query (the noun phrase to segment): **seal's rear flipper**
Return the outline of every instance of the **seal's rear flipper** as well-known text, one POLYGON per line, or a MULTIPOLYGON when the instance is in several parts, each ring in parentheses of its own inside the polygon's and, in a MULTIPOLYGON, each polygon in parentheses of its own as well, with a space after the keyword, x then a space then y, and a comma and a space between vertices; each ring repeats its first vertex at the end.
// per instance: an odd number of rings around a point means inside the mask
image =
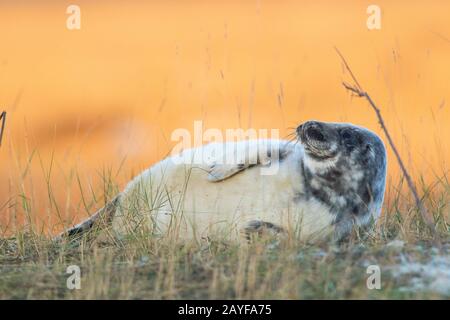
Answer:
POLYGON ((104 206, 104 207, 100 209, 93 215, 87 219, 73 227, 61 233, 61 234, 54 238, 54 241, 61 241, 64 239, 68 239, 70 240, 81 236, 94 228, 100 230, 110 225, 112 221, 117 208, 119 204, 120 195, 118 195, 104 206))

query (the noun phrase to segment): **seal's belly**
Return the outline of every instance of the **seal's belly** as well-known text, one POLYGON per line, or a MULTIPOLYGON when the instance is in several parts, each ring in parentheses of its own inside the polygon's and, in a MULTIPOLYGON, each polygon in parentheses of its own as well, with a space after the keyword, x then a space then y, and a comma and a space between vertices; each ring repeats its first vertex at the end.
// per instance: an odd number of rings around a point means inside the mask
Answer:
MULTIPOLYGON (((297 182, 288 165, 280 166, 280 170, 275 175, 261 175, 260 168, 256 167, 245 170, 229 179, 219 182, 211 182, 207 180, 207 172, 199 167, 189 167, 162 162, 151 169, 141 180, 143 184, 140 189, 133 192, 128 190, 128 195, 124 202, 125 210, 140 215, 144 212, 150 216, 148 223, 152 224, 152 230, 160 234, 175 231, 178 238, 200 238, 212 235, 235 238, 240 236, 240 231, 249 221, 258 220, 273 223, 305 239, 315 235, 329 233, 333 218, 326 207, 314 200, 298 199, 299 186, 293 183, 297 182), (139 194, 141 199, 132 198, 139 194), (144 189, 147 196, 142 196, 144 189)), ((144 220, 127 217, 116 224, 123 233, 124 222, 144 220)))

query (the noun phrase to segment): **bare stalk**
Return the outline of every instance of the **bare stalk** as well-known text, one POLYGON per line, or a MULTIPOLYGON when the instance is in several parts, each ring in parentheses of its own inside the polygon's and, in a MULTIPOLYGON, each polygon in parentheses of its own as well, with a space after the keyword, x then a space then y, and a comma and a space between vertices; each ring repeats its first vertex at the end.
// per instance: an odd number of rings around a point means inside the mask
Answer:
POLYGON ((340 57, 346 69, 349 73, 353 81, 353 84, 349 84, 343 81, 343 86, 355 96, 365 98, 369 104, 375 112, 379 123, 387 139, 389 144, 393 151, 397 159, 398 163, 405 178, 407 182, 409 188, 415 200, 416 205, 423 219, 429 228, 433 235, 437 235, 434 223, 425 207, 420 199, 416 188, 406 168, 396 147, 386 126, 382 117, 381 112, 370 96, 362 87, 356 78, 349 66, 347 62, 339 50, 335 47, 336 52, 340 57))
POLYGON ((3 111, 0 115, 1 126, 0 131, 0 147, 2 143, 3 135, 4 131, 6 122, 6 111, 3 111))

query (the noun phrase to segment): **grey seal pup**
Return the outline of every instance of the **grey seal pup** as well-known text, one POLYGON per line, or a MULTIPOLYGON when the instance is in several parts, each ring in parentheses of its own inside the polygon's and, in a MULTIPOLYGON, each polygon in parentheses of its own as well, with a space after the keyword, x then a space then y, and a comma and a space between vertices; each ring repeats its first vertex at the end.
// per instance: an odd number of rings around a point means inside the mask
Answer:
POLYGON ((219 234, 227 238, 235 238, 268 231, 277 234, 290 234, 305 241, 329 238, 340 240, 349 234, 354 226, 365 226, 379 218, 384 197, 386 178, 386 151, 382 140, 374 133, 365 128, 347 123, 331 123, 315 121, 307 121, 296 128, 297 141, 275 140, 253 140, 237 142, 213 143, 197 148, 187 150, 156 163, 129 182, 125 189, 93 216, 61 234, 59 238, 83 234, 94 227, 104 230, 116 240, 141 234, 159 237, 170 235, 182 240, 204 238, 219 234))

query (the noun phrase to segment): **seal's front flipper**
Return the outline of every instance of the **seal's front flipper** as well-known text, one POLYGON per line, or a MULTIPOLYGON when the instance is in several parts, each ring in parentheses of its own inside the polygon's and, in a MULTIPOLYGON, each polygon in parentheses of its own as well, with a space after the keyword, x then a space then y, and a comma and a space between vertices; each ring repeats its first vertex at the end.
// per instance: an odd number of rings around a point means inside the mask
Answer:
POLYGON ((252 235, 255 235, 259 237, 274 237, 285 236, 287 233, 284 228, 270 222, 263 221, 259 220, 252 220, 247 223, 240 231, 247 241, 249 241, 252 239, 252 235))
POLYGON ((254 165, 246 164, 240 164, 232 165, 234 164, 229 165, 225 164, 213 164, 209 166, 208 171, 208 181, 214 182, 218 182, 228 178, 243 170, 252 166, 254 165))
POLYGON ((263 140, 252 140, 226 145, 225 148, 225 152, 215 161, 207 167, 208 176, 208 180, 212 182, 217 182, 222 181, 244 170, 257 165, 268 166, 274 161, 278 161, 284 157, 289 151, 289 149, 286 142, 263 140))

